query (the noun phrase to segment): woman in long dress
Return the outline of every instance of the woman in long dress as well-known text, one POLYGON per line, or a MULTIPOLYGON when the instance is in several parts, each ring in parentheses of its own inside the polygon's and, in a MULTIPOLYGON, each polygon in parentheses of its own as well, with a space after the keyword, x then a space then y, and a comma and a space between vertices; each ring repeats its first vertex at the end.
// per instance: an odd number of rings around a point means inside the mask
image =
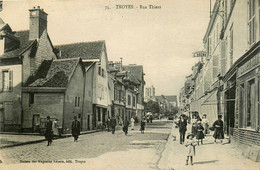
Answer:
POLYGON ((224 138, 223 123, 224 122, 220 119, 222 119, 222 115, 218 115, 218 120, 215 121, 213 125, 213 126, 215 130, 214 134, 213 135, 214 139, 215 137, 214 143, 215 141, 215 144, 217 139, 221 141, 221 142, 223 145, 222 141, 224 138))
POLYGON ((134 130, 134 126, 135 120, 132 116, 131 121, 131 130, 134 130))
POLYGON ((53 134, 55 136, 59 136, 58 127, 58 119, 55 119, 52 124, 53 134))

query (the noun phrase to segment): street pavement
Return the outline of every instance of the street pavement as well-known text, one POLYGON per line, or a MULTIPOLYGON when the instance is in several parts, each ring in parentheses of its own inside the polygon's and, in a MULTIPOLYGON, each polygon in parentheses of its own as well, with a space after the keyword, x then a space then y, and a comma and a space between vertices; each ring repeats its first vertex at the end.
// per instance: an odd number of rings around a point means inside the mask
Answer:
MULTIPOLYGON (((235 145, 228 143, 228 139, 224 139, 223 144, 218 141, 216 145, 214 142, 214 139, 211 134, 206 136, 203 142, 203 145, 196 146, 196 154, 193 160, 194 165, 186 165, 186 147, 180 144, 179 139, 179 134, 178 129, 173 127, 172 131, 161 157, 158 164, 158 168, 164 170, 171 170, 175 169, 180 170, 191 169, 198 170, 196 169, 203 170, 220 170, 218 169, 225 170, 260 170, 260 162, 254 162, 250 160, 243 157, 241 151, 235 145), (178 137, 174 140, 174 136, 178 137)), ((189 124, 187 128, 188 129, 187 133, 191 132, 190 131, 191 127, 189 124)))
POLYGON ((129 133, 126 137, 122 130, 118 130, 113 136, 110 132, 99 132, 80 136, 79 142, 73 142, 73 137, 55 140, 51 146, 46 147, 46 141, 32 144, 1 149, 0 162, 0 169, 37 169, 41 168, 48 169, 88 169, 101 170, 105 169, 112 170, 122 169, 127 170, 148 170, 159 169, 164 170, 187 169, 212 170, 216 169, 227 170, 256 170, 260 169, 260 163, 257 163, 243 157, 241 153, 234 145, 228 143, 227 139, 224 140, 224 145, 218 144, 214 144, 212 134, 208 135, 204 141, 204 144, 196 147, 196 155, 194 158, 194 165, 185 166, 186 154, 186 149, 184 145, 179 144, 179 134, 178 129, 173 126, 172 121, 162 120, 158 120, 148 124, 144 134, 140 134, 139 125, 135 126, 135 130, 129 129, 129 133))
POLYGON ((129 126, 129 133, 126 137, 122 130, 118 130, 113 136, 110 132, 101 132, 84 135, 80 135, 79 142, 73 142, 73 137, 54 140, 51 146, 46 146, 46 141, 38 143, 1 149, 1 169, 24 169, 25 166, 28 169, 45 166, 43 168, 76 169, 82 168, 85 169, 157 169, 157 163, 163 150, 171 130, 172 121, 155 121, 151 124, 148 124, 144 134, 140 134, 139 128, 138 124, 132 131, 129 126))

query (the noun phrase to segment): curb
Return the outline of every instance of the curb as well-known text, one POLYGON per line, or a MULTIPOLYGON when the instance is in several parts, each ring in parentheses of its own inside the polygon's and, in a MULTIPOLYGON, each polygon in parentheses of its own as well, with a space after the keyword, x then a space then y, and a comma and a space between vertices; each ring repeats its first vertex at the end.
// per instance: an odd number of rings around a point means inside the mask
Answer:
MULTIPOLYGON (((46 139, 41 139, 39 140, 38 140, 23 142, 10 145, 2 146, 1 145, 0 149, 8 148, 18 146, 26 145, 30 144, 39 143, 45 141, 46 141, 46 139)), ((102 130, 88 131, 86 131, 81 133, 80 135, 84 135, 89 134, 101 132, 105 131, 105 129, 102 130)), ((67 134, 63 135, 64 136, 54 138, 53 140, 57 140, 65 138, 72 137, 72 134, 67 134)), ((19 134, 17 135, 21 135, 23 134, 19 134)), ((44 136, 42 137, 44 138, 44 136)))

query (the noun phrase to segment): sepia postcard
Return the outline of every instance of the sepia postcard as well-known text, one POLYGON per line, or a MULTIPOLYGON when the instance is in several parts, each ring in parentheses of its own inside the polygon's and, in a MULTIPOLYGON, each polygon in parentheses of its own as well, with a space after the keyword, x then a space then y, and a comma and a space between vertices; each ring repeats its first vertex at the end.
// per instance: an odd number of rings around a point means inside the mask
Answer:
POLYGON ((147 170, 181 170, 185 169, 212 170, 260 170, 260 0, 254 0, 45 0, 0 0, 0 170, 40 169, 147 170))

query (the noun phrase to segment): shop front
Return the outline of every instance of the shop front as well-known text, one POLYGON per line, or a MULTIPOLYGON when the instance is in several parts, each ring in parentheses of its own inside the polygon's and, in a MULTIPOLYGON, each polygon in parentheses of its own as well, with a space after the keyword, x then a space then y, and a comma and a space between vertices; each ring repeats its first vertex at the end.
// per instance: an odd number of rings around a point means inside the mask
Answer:
POLYGON ((233 133, 231 141, 239 145, 242 150, 244 155, 249 158, 255 161, 260 161, 260 69, 260 48, 259 43, 252 48, 243 56, 243 60, 237 65, 236 82, 236 95, 235 99, 234 124, 233 133))

